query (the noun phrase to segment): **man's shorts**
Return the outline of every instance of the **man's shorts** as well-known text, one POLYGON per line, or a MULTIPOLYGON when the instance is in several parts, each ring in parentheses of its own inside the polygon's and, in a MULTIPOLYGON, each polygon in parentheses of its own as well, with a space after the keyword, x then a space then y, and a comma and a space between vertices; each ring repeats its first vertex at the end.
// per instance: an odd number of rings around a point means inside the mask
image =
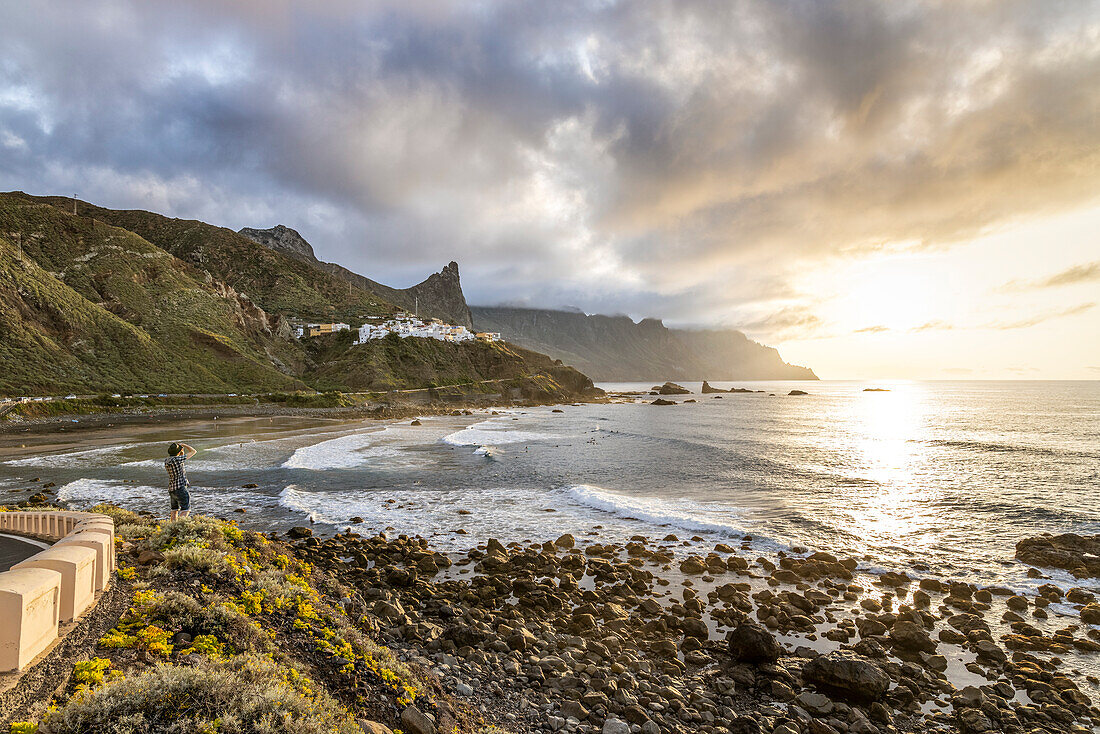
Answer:
POLYGON ((189 511, 190 499, 188 490, 184 487, 174 491, 169 491, 171 506, 171 510, 176 511, 189 511))

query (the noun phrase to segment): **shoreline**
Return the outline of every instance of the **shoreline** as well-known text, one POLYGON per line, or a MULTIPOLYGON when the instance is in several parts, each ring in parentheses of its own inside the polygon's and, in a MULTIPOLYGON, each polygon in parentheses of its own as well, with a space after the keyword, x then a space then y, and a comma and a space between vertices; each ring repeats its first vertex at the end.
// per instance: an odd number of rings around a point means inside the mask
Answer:
MULTIPOLYGON (((912 579, 897 571, 867 572, 860 561, 821 551, 762 555, 752 537, 726 544, 687 534, 651 532, 625 542, 604 542, 598 534, 509 542, 470 536, 467 551, 443 551, 419 536, 320 532, 301 526, 267 538, 286 545, 287 552, 350 589, 340 593, 372 637, 413 669, 426 671, 447 701, 479 711, 502 732, 660 734, 666 732, 805 734, 952 731, 1087 731, 1100 724, 1100 709, 1093 705, 1100 679, 1080 669, 1082 659, 1096 661, 1100 632, 1080 622, 1081 611, 1096 597, 1084 589, 1066 594, 1049 587, 1033 598, 947 579, 912 579)), ((126 543, 128 556, 148 559, 141 544, 126 543)), ((406 723, 397 709, 388 725, 406 723)), ((197 517, 191 523, 228 522, 197 517)))

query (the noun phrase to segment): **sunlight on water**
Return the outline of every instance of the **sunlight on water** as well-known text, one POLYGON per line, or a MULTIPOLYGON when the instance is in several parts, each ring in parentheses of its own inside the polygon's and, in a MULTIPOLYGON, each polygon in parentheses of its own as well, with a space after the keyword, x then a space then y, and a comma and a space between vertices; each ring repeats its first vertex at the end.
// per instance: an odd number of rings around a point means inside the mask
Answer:
POLYGON ((859 493, 854 493, 849 509, 852 534, 862 541, 861 551, 868 552, 874 547, 912 545, 933 520, 928 515, 928 498, 919 478, 927 459, 924 445, 912 438, 924 434, 928 417, 923 392, 903 383, 893 385, 890 392, 865 392, 852 401, 849 415, 843 418, 859 437, 855 444, 864 475, 871 482, 859 493))

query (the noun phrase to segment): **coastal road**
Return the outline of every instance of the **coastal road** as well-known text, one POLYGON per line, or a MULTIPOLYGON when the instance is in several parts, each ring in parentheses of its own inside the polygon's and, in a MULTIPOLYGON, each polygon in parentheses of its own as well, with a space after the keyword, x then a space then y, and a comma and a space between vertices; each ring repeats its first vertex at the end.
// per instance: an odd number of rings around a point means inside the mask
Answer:
POLYGON ((5 534, 0 534, 0 572, 7 571, 14 565, 41 551, 47 544, 5 534))

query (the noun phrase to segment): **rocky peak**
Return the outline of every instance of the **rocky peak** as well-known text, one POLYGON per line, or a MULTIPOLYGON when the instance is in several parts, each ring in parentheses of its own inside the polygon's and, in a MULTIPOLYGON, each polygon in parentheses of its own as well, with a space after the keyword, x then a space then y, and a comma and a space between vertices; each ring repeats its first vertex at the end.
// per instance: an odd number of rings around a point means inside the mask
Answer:
POLYGON ((238 233, 270 248, 311 263, 316 263, 317 259, 311 245, 294 229, 280 224, 268 229, 242 228, 238 233))

